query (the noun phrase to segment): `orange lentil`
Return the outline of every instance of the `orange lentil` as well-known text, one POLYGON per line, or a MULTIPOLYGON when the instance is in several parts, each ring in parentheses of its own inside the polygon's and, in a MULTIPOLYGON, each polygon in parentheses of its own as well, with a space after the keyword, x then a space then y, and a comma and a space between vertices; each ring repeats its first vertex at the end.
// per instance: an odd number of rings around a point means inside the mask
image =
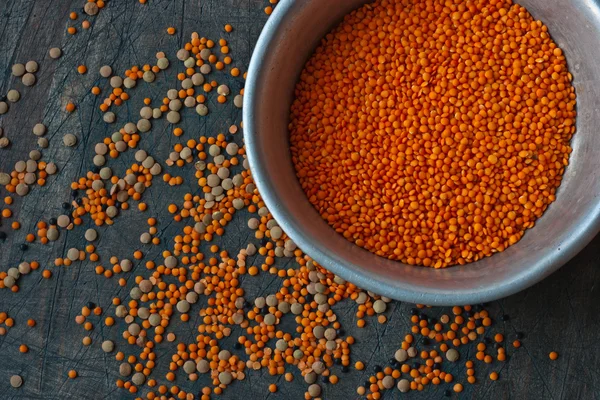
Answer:
POLYGON ((558 357, 559 356, 557 352, 553 351, 549 353, 549 358, 552 360, 556 360, 558 357))
POLYGON ((73 103, 69 102, 69 104, 68 102, 65 108, 67 110, 65 111, 72 112, 75 110, 75 105, 73 103))
POLYGON ((85 74, 87 71, 87 67, 85 65, 81 65, 77 67, 77 70, 79 74, 85 74))
POLYGON ((170 35, 174 35, 176 30, 175 29, 174 27, 171 27, 167 28, 167 33, 170 35))
POLYGON ((477 2, 465 12, 456 12, 442 3, 434 13, 428 2, 415 2, 410 8, 393 6, 400 0, 378 0, 354 11, 326 37, 306 65, 296 86, 296 97, 291 107, 290 142, 296 174, 310 202, 336 231, 355 244, 381 256, 408 264, 440 267, 471 262, 502 251, 519 240, 553 201, 571 151, 569 142, 575 131, 575 96, 564 56, 553 51, 557 46, 546 32, 548 28, 533 19, 526 9, 509 1, 494 1, 496 13, 487 15, 488 2, 477 2), (435 27, 449 20, 454 24, 443 36, 454 39, 442 41, 435 27), (539 93, 545 104, 535 107, 524 93, 539 93), (505 44, 500 51, 492 50, 499 32, 486 26, 497 26, 505 44), (520 41, 521 35, 531 35, 531 40, 520 41))

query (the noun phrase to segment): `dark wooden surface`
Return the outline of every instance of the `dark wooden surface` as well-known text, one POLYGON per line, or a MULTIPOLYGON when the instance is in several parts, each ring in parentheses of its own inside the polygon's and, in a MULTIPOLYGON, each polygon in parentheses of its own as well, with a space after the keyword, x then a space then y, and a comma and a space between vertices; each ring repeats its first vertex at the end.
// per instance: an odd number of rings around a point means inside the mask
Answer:
MULTIPOLYGON (((66 33, 69 11, 79 11, 81 25, 83 0, 0 0, 0 96, 15 87, 22 93, 22 100, 0 119, 0 125, 12 142, 11 148, 0 150, 0 171, 9 173, 15 161, 26 158, 29 151, 36 148, 36 138, 31 132, 34 123, 43 122, 48 126, 49 149, 43 150, 43 160, 57 162, 60 172, 43 187, 35 187, 30 195, 10 207, 24 227, 15 233, 4 220, 0 230, 9 233, 9 239, 0 245, 0 270, 5 271, 23 261, 36 260, 55 273, 50 280, 41 279, 41 269, 20 279, 18 294, 0 289, 0 309, 16 319, 16 324, 0 341, 0 399, 67 399, 134 398, 115 386, 119 362, 101 351, 99 344, 107 338, 115 341, 118 350, 129 351, 121 336, 125 323, 119 320, 113 327, 103 326, 98 318, 92 319, 96 328, 89 334, 73 320, 88 300, 103 307, 107 316, 115 313, 110 301, 115 295, 125 300, 136 275, 147 273, 137 262, 125 289, 118 286, 115 280, 95 275, 92 262, 77 262, 69 267, 50 267, 55 258, 64 256, 67 248, 83 245, 82 235, 87 226, 65 233, 52 245, 33 244, 26 253, 18 247, 37 222, 61 214, 61 204, 70 199, 68 184, 90 168, 94 145, 130 119, 137 120, 143 97, 152 97, 156 104, 175 83, 175 75, 184 68, 174 55, 193 31, 213 39, 227 37, 236 66, 246 70, 253 46, 267 17, 263 11, 267 0, 149 0, 145 6, 134 0, 110 0, 98 16, 90 18, 91 28, 72 37, 66 33), (142 83, 132 91, 132 99, 119 109, 117 124, 105 125, 98 109, 100 98, 89 94, 93 85, 107 89, 108 83, 97 74, 100 66, 109 63, 119 74, 131 66, 154 62, 156 51, 165 51, 172 64, 152 85, 142 83), (33 59, 40 63, 37 85, 28 89, 10 74, 11 65, 33 59), (62 135, 74 132, 80 140, 76 148, 63 147, 62 135), (22 376, 25 384, 19 390, 10 387, 9 379, 14 373, 22 376), (48 59, 48 48, 61 47, 65 55, 58 60, 48 59), (79 107, 72 115, 62 111, 69 100, 79 107), (76 369, 81 376, 74 381, 66 378, 68 369, 76 369), (76 70, 78 64, 86 64, 90 72, 82 77, 76 70), (86 348, 80 342, 88 334, 95 340, 86 348), (30 346, 27 354, 18 353, 21 342, 30 346), (229 22, 235 31, 225 35, 222 27, 229 22), (28 317, 39 322, 35 328, 26 327, 28 317), (175 36, 165 34, 170 25, 177 28, 175 36)), ((507 363, 477 364, 477 384, 466 384, 464 360, 474 358, 474 348, 461 349, 462 360, 448 369, 466 389, 459 397, 498 399, 600 399, 600 236, 595 239, 584 251, 556 273, 531 289, 488 305, 495 323, 489 334, 500 332, 512 341, 516 332, 524 332, 523 347, 516 351, 509 346, 507 363), (547 354, 553 350, 560 352, 560 359, 551 363, 547 354), (492 370, 500 372, 500 381, 492 382, 487 377, 492 370), (504 323, 498 318, 505 314, 511 318, 504 323)), ((358 339, 352 350, 352 359, 366 362, 367 371, 334 372, 341 378, 338 386, 323 385, 325 399, 356 399, 356 387, 363 383, 375 364, 385 366, 410 328, 410 304, 392 303, 387 312, 389 322, 383 326, 370 318, 365 329, 355 328, 356 303, 347 300, 334 308, 346 331, 358 339)), ((165 212, 167 203, 181 202, 184 193, 194 190, 191 167, 181 171, 187 182, 173 190, 158 179, 144 197, 150 208, 145 214, 132 209, 120 216, 114 226, 100 228, 97 246, 103 261, 111 256, 130 257, 134 249, 143 248, 147 259, 158 258, 162 248, 140 245, 138 236, 147 229, 146 218, 156 215, 165 248, 181 227, 165 212)), ((139 145, 162 163, 175 143, 203 135, 214 135, 241 121, 241 113, 230 101, 221 107, 211 96, 211 115, 202 119, 191 109, 183 113, 184 136, 175 139, 165 119, 156 122, 139 145)), ((246 380, 232 385, 221 397, 229 399, 254 398, 302 399, 306 386, 297 370, 290 368, 297 378, 292 384, 263 372, 248 371, 246 380), (280 391, 269 395, 268 384, 278 382, 280 391)), ((152 375, 162 383, 176 343, 194 338, 196 315, 187 324, 174 320, 170 327, 177 335, 177 341, 158 346, 158 366, 152 375)), ((237 215, 220 242, 232 252, 244 246, 252 235, 242 215, 237 215)), ((267 273, 243 282, 249 299, 274 292, 280 281, 267 273)), ((384 394, 383 398, 439 399, 451 385, 429 386, 422 392, 402 395, 395 389, 384 394)), ((176 382, 183 390, 197 392, 207 381, 188 382, 180 373, 176 382)), ((134 156, 131 151, 109 165, 122 173, 134 156)), ((435 316, 450 311, 446 308, 434 308, 426 312, 435 316)), ((241 89, 240 81, 230 82, 233 93, 241 89)), ((235 333, 226 343, 233 344, 235 333)), ((0 197, 7 194, 0 188, 0 197)))

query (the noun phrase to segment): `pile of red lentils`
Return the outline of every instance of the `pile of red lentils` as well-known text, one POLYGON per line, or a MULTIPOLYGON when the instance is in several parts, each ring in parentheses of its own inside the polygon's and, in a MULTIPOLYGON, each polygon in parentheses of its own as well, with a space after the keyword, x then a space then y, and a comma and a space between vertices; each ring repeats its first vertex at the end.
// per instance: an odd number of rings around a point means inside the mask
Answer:
MULTIPOLYGON (((390 299, 363 290, 320 267, 289 238, 273 218, 257 190, 249 170, 244 147, 236 135, 243 130, 243 123, 229 126, 225 132, 177 143, 164 163, 137 147, 152 131, 152 120, 166 117, 176 138, 185 134, 178 125, 184 108, 194 108, 199 115, 207 116, 206 98, 215 89, 218 105, 228 101, 229 87, 210 79, 211 69, 228 70, 233 78, 246 77, 233 65, 226 39, 213 40, 194 34, 175 56, 187 68, 156 108, 147 97, 138 120, 120 122, 113 134, 93 146, 93 168, 70 185, 73 201, 63 205, 64 214, 37 222, 35 233, 27 234, 27 242, 53 243, 66 231, 80 232, 87 245, 69 249, 49 267, 31 259, 0 273, 0 288, 18 292, 23 277, 41 268, 43 278, 52 279, 52 269, 75 266, 84 260, 95 264, 95 272, 130 291, 113 299, 108 311, 90 302, 73 321, 83 328, 82 346, 94 344, 89 332, 101 326, 125 325, 121 338, 103 341, 99 347, 119 363, 116 387, 145 399, 204 399, 234 395, 236 381, 262 369, 289 382, 299 377, 306 382, 305 399, 321 398, 323 385, 336 385, 346 372, 370 367, 373 372, 364 384, 358 382, 356 394, 378 400, 384 390, 421 391, 428 385, 447 385, 446 394, 463 391, 463 384, 476 384, 475 365, 499 365, 507 359, 507 350, 520 348, 521 333, 511 343, 501 334, 491 334, 492 318, 482 306, 457 307, 435 319, 423 304, 411 309, 411 332, 406 334, 387 366, 369 365, 351 357, 356 338, 344 331, 333 308, 342 301, 356 302, 356 328, 364 328, 372 319, 384 325, 390 299), (98 226, 110 225, 125 212, 149 212, 144 197, 158 175, 172 187, 184 183, 176 169, 194 168, 193 189, 147 220, 147 230, 140 235, 141 245, 168 243, 160 258, 148 257, 140 250, 105 256, 97 249, 98 226), (218 246, 237 212, 248 214, 247 225, 255 240, 233 250, 218 246), (242 281, 258 274, 270 274, 280 283, 268 295, 248 297, 242 281), (198 392, 185 391, 174 383, 179 375, 194 382, 207 375, 209 383, 198 392), (174 319, 189 325, 196 335, 190 342, 178 339, 172 328, 174 319), (121 176, 111 170, 111 162, 130 151, 134 160, 121 176), (161 240, 160 224, 181 222, 178 234, 161 240), (467 376, 459 377, 446 371, 455 362, 465 362, 467 376), (466 360, 459 348, 476 342, 477 354, 466 360), (165 375, 156 372, 158 364, 169 364, 165 375), (177 344, 169 358, 165 341, 177 344), (291 329, 282 321, 287 316, 294 322, 291 329), (219 43, 219 55, 212 50, 219 43)), ((406 10, 392 1, 379 1, 348 16, 344 24, 334 32, 333 48, 344 48, 345 60, 328 60, 327 41, 307 67, 297 92, 300 99, 317 86, 308 103, 295 102, 292 129, 299 176, 313 200, 324 206, 333 200, 342 207, 325 207, 326 218, 353 240, 373 233, 375 221, 390 240, 394 229, 384 215, 406 204, 414 211, 437 200, 447 207, 431 227, 423 220, 424 214, 407 214, 403 236, 380 247, 367 241, 361 245, 382 252, 410 249, 418 253, 403 261, 439 266, 475 260, 494 247, 483 238, 497 233, 486 226, 468 233, 457 227, 466 221, 493 225, 494 219, 508 218, 511 238, 544 208, 528 196, 518 217, 493 207, 495 177, 488 176, 493 164, 502 163, 504 170, 534 168, 516 181, 506 196, 512 200, 520 187, 536 197, 539 185, 552 194, 568 157, 568 139, 573 132, 574 97, 561 53, 549 39, 544 26, 531 20, 525 9, 500 1, 479 2, 484 8, 422 3, 406 10), (363 180, 366 171, 348 173, 363 197, 377 186, 381 195, 352 203, 351 189, 339 191, 345 199, 331 199, 325 170, 306 171, 303 163, 311 159, 328 165, 332 156, 340 173, 367 160, 380 172, 402 164, 411 175, 399 179, 400 185, 383 182, 395 177, 376 172, 377 179, 363 180), (466 32, 468 21, 478 21, 483 37, 493 31, 511 41, 512 32, 531 33, 523 58, 510 44, 469 40, 469 46, 456 53, 444 47, 466 32), (478 76, 486 51, 512 57, 511 85, 497 82, 500 66, 478 76), (535 112, 549 116, 543 121, 525 110, 517 119, 501 112, 502 107, 518 108, 531 100, 535 112), (444 241, 467 237, 478 245, 467 254, 457 253, 444 241), (446 16, 435 35, 424 21, 417 27, 416 13, 446 16), (477 128, 494 123, 519 129, 521 133, 499 130, 495 137, 471 130, 477 121, 477 128), (433 70, 436 62, 424 43, 454 55, 433 70), (335 107, 323 93, 348 93, 354 92, 354 100, 340 99, 335 107), (435 188, 434 168, 449 174, 447 186, 435 188), (385 75, 391 62, 403 61, 396 80, 385 75), (318 135, 319 156, 312 155, 306 135, 318 135), (479 212, 467 215, 457 204, 467 204, 475 198, 479 212), (454 181, 451 177, 466 165, 476 173, 454 181), (396 11, 395 23, 406 22, 406 27, 394 26, 383 14, 396 11), (496 103, 495 95, 510 93, 507 104, 496 103), (452 237, 425 233, 440 228, 452 233, 452 237), (331 72, 343 66, 353 69, 343 77, 331 72), (371 145, 384 141, 389 157, 371 145), (469 106, 485 106, 483 113, 469 114, 469 106), (386 24, 389 34, 369 35, 386 24), (409 197, 401 199, 394 190, 402 186, 409 197), (509 161, 525 150, 526 154, 508 168, 509 161), (386 111, 398 105, 401 115, 389 115, 386 111), (449 117, 451 103, 461 121, 449 117), (440 75, 442 70, 458 77, 449 80, 440 75), (475 192, 485 186, 492 190, 487 194, 475 192), (420 191, 425 183, 433 186, 432 191, 420 191), (532 132, 543 131, 540 143, 532 132), (357 144, 366 145, 363 150, 351 151, 357 144), (350 77, 360 83, 351 90, 350 77), (499 156, 492 164, 490 151, 499 156), (392 45, 388 35, 399 37, 392 45), (340 141, 348 144, 338 153, 340 141), (388 202, 399 202, 388 211, 388 202), (443 258, 428 253, 435 249, 443 258), (320 110, 327 115, 310 116, 320 110), (422 234, 414 236, 420 223, 422 234), (427 149, 428 162, 421 149, 427 149)), ((112 89, 100 106, 106 123, 116 124, 116 115, 111 110, 129 99, 139 78, 150 84, 171 63, 161 51, 155 65, 132 66, 121 78, 106 65, 97 72, 112 89)), ((41 187, 58 166, 30 155, 30 161, 20 161, 13 172, 0 176, 5 196, 2 218, 16 218, 9 209, 13 193, 25 197, 34 179, 41 187)), ((16 322, 5 312, 0 312, 0 336, 6 335, 16 322)), ((100 0, 86 2, 85 13, 92 18, 107 4, 100 0)), ((16 374, 9 379, 15 389, 28 382, 16 374)), ((47 128, 38 123, 33 132, 42 139, 47 128)), ((64 135, 65 146, 76 146, 77 137, 64 135)), ((242 107, 243 90, 232 101, 242 107)), ((63 54, 57 48, 49 50, 54 59, 63 54)), ((77 370, 68 371, 69 379, 79 379, 77 370)), ((91 72, 82 64, 76 69, 83 75, 91 72)), ((65 111, 76 112, 75 103, 68 103, 65 111)), ((23 354, 30 350, 24 342, 18 346, 23 354)), ((29 319, 26 325, 35 330, 37 321, 29 319)), ((95 85, 90 92, 99 96, 102 90, 95 85)), ((488 379, 497 380, 500 374, 493 370, 488 379)), ((270 393, 279 390, 276 383, 269 385, 270 393)), ((264 11, 270 15, 275 0, 264 11)), ((231 34, 233 26, 226 25, 224 31, 231 34)), ((12 229, 22 229, 15 219, 12 229)))
POLYGON ((291 109, 291 148, 297 175, 311 203, 332 227, 350 241, 382 257, 411 264, 438 268, 477 261, 516 244, 553 201, 571 152, 569 142, 575 130, 575 95, 564 55, 542 22, 534 20, 525 8, 508 0, 450 1, 445 0, 423 1, 378 0, 354 11, 325 38, 305 67, 295 90, 296 97, 291 109))

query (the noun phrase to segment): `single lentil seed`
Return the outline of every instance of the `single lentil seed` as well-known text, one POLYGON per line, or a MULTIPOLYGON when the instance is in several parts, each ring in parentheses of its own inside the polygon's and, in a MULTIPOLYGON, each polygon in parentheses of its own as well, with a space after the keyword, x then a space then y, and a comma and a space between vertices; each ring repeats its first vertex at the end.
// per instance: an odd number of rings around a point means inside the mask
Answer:
POLYGON ((18 77, 20 77, 24 75, 26 71, 25 68, 26 67, 22 64, 14 64, 12 67, 12 72, 13 76, 18 77))
POLYGON ((19 101, 20 99, 20 94, 17 90, 13 89, 12 89, 10 90, 9 90, 6 96, 7 100, 10 102, 15 103, 19 101))
POLYGON ((75 135, 71 134, 67 134, 63 136, 63 141, 64 145, 68 147, 72 147, 76 145, 77 143, 77 138, 75 135))
POLYGON ((54 47, 49 50, 49 54, 50 58, 55 59, 57 59, 61 57, 62 55, 62 51, 60 48, 54 47))
POLYGON ((96 240, 98 236, 98 234, 96 230, 92 228, 89 228, 85 233, 85 238, 88 242, 92 242, 96 240))
POLYGON ((448 361, 453 362, 457 362, 460 357, 460 355, 458 351, 454 349, 449 349, 446 353, 446 357, 448 361))
POLYGON ((102 350, 106 353, 109 353, 113 351, 114 349, 114 344, 112 341, 108 340, 107 340, 103 342, 102 342, 101 346, 102 350))
POLYGON ((21 376, 17 375, 13 375, 10 379, 10 383, 13 388, 18 388, 22 386, 23 382, 23 380, 21 376))
POLYGON ((33 134, 37 136, 43 136, 46 134, 47 130, 46 126, 40 122, 33 127, 33 134))
POLYGON ((36 82, 36 78, 34 74, 30 73, 25 73, 27 74, 23 75, 22 80, 23 85, 29 87, 33 86, 36 82))
POLYGON ((25 70, 30 73, 34 73, 38 71, 39 67, 38 63, 36 61, 30 60, 32 61, 28 61, 25 65, 25 70))
POLYGON ((102 77, 107 78, 111 76, 112 74, 112 67, 108 66, 109 65, 105 65, 100 68, 99 73, 102 77))

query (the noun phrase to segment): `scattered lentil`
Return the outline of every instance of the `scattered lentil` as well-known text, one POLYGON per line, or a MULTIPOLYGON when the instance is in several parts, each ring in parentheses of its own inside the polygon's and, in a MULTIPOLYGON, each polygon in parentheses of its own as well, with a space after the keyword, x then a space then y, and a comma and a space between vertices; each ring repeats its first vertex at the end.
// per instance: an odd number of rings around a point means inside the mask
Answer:
POLYGON ((25 69, 25 65, 19 63, 12 65, 12 72, 13 76, 18 77, 20 77, 24 75, 26 71, 25 69))
POLYGON ((59 48, 54 47, 49 50, 49 54, 50 58, 55 59, 57 59, 61 57, 62 55, 62 50, 59 48))
POLYGON ((321 386, 317 384, 313 384, 308 387, 308 392, 311 397, 315 398, 320 396, 321 392, 321 386))
POLYGON ((13 89, 12 89, 10 90, 9 90, 6 96, 7 100, 10 102, 15 103, 19 101, 20 99, 20 94, 17 90, 13 89))
POLYGON ((112 74, 112 67, 108 66, 109 65, 105 65, 100 68, 99 73, 102 77, 107 78, 109 78, 112 74))
POLYGON ((405 393, 409 391, 410 389, 410 383, 407 379, 403 379, 398 382, 397 387, 400 392, 405 393))
POLYGON ((91 228, 86 231, 84 236, 85 238, 88 242, 92 242, 96 240, 98 236, 98 234, 96 230, 92 228, 91 228))
POLYGON ((102 343, 101 348, 105 353, 109 353, 113 351, 114 349, 114 343, 112 342, 113 341, 107 340, 103 342, 102 343))
POLYGON ((18 388, 22 386, 23 382, 23 380, 21 376, 17 375, 13 375, 10 379, 10 383, 13 388, 18 388))
POLYGON ((63 141, 64 145, 68 147, 72 147, 76 145, 77 143, 77 138, 75 135, 71 134, 65 134, 63 137, 63 141))
POLYGON ((460 356, 459 352, 455 349, 449 349, 446 353, 446 357, 448 361, 453 362, 457 362, 460 357, 460 356))
POLYGON ((22 78, 22 82, 24 85, 29 87, 34 85, 36 81, 36 78, 34 74, 30 73, 26 73, 22 78))
POLYGON ((34 73, 38 71, 39 67, 38 63, 36 61, 30 60, 32 61, 28 61, 25 65, 25 70, 30 73, 34 73))

